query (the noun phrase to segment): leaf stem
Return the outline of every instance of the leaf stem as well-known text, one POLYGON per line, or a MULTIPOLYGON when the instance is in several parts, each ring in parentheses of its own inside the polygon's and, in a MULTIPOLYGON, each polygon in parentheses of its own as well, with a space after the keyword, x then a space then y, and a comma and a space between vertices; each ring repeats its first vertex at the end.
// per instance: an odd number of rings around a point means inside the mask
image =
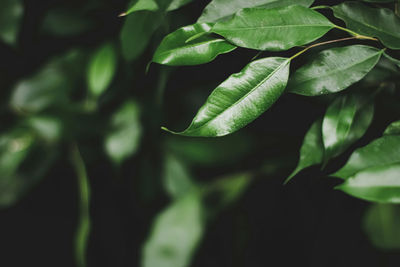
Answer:
POLYGON ((310 8, 314 10, 323 9, 331 9, 331 7, 326 5, 321 5, 312 7, 310 8))
POLYGON ((90 188, 86 169, 85 164, 79 151, 77 144, 73 143, 71 150, 71 162, 76 173, 77 177, 79 193, 79 208, 80 210, 78 227, 75 236, 75 254, 76 266, 81 267, 86 267, 86 254, 89 234, 90 232, 90 188))
POLYGON ((309 50, 309 49, 324 45, 325 45, 338 42, 350 40, 358 39, 357 37, 353 36, 354 37, 349 37, 338 39, 327 41, 319 43, 318 43, 308 46, 304 49, 292 56, 290 59, 291 60, 299 56, 309 50))
POLYGON ((352 35, 357 39, 366 40, 370 40, 377 41, 379 40, 373 37, 365 36, 357 33, 349 29, 336 25, 334 27, 338 29, 346 32, 352 35))

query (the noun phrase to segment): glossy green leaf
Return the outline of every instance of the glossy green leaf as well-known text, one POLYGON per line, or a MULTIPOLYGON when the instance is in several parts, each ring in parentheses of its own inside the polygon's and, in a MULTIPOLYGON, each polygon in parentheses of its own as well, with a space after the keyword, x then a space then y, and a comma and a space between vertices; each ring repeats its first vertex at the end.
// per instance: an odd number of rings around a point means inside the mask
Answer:
POLYGON ((386 129, 384 133, 384 135, 400 135, 400 121, 396 121, 392 123, 386 128, 386 129))
POLYGON ((289 176, 284 183, 287 183, 297 174, 302 170, 308 167, 318 164, 322 163, 324 155, 324 146, 322 138, 322 120, 316 120, 312 125, 308 131, 305 137, 302 145, 300 151, 300 158, 298 164, 296 168, 289 176))
POLYGON ((391 204, 373 204, 368 208, 364 217, 363 224, 363 228, 372 244, 376 247, 382 250, 389 251, 400 250, 400 206, 391 204))
POLYGON ((318 12, 302 6, 295 5, 291 6, 271 9, 251 8, 241 10, 230 19, 226 21, 217 22, 212 29, 212 31, 222 36, 229 41, 237 46, 261 50, 278 51, 287 50, 293 47, 303 45, 311 42, 319 38, 335 26, 330 21, 318 12))
POLYGON ((355 197, 366 200, 382 203, 400 203, 400 164, 395 164, 369 168, 359 172, 337 187, 339 189, 355 197))
POLYGON ((109 157, 117 164, 123 163, 122 161, 131 156, 136 152, 139 146, 142 133, 142 127, 140 121, 140 109, 137 103, 128 99, 112 117, 111 124, 111 129, 108 135, 106 136, 104 146, 105 144, 105 149, 109 157))
POLYGON ((209 36, 202 36, 191 41, 187 42, 189 38, 202 33, 208 33, 211 29, 211 25, 207 24, 194 24, 192 25, 183 27, 165 37, 156 51, 153 57, 153 62, 172 66, 185 65, 196 65, 206 63, 211 61, 220 54, 227 53, 237 48, 223 39, 209 36))
POLYGON ((164 167, 164 186, 166 190, 170 197, 175 198, 180 198, 194 189, 195 185, 189 172, 189 171, 183 162, 176 157, 170 154, 166 156, 164 167))
POLYGON ((363 136, 371 123, 373 118, 374 111, 374 107, 373 103, 364 97, 357 95, 346 95, 336 99, 328 108, 324 117, 322 129, 325 152, 324 159, 326 163, 331 158, 337 156, 343 152, 354 142, 363 136))
POLYGON ((393 164, 400 163, 400 136, 384 136, 372 142, 366 146, 358 149, 352 154, 345 166, 338 171, 331 175, 345 179, 346 179, 365 169, 384 166, 393 164))
POLYGON ((274 104, 284 91, 288 80, 290 60, 286 58, 265 58, 250 63, 240 72, 232 75, 214 90, 205 103, 198 112, 191 124, 185 131, 178 133, 182 135, 191 136, 213 137, 226 135, 234 132, 238 130, 254 120, 274 104))
POLYGON ((23 14, 23 6, 22 1, 18 0, 0 0, 0 39, 6 43, 11 45, 15 44, 19 30, 19 29, 23 14))
POLYGON ((124 15, 128 15, 134 12, 147 10, 148 11, 157 11, 159 8, 157 2, 154 0, 139 0, 133 4, 125 13, 121 14, 121 16, 124 15))
POLYGON ((96 51, 93 55, 89 63, 87 75, 87 80, 89 89, 92 95, 96 97, 100 96, 109 86, 114 76, 116 71, 117 57, 115 49, 113 45, 109 44, 105 44, 96 51))
POLYGON ((139 11, 133 13, 126 17, 126 19, 121 31, 120 36, 121 43, 122 53, 124 57, 127 61, 132 61, 139 57, 146 48, 153 34, 156 30, 161 24, 164 15, 160 12, 144 11, 139 11))
POLYGON ((400 49, 400 18, 396 16, 392 10, 384 8, 372 8, 358 2, 346 2, 339 5, 332 7, 335 16, 345 21, 347 28, 360 34, 373 37, 377 37, 386 47, 393 49, 400 49))
POLYGON ((345 89, 356 82, 360 81, 378 63, 383 51, 372 47, 361 45, 352 45, 354 46, 341 47, 324 50, 318 54, 313 60, 302 67, 295 72, 289 83, 289 91, 298 94, 309 96, 313 96, 331 93, 335 93, 345 89))
POLYGON ((174 202, 157 216, 153 225, 149 239, 145 242, 142 253, 142 267, 185 267, 189 266, 193 253, 202 237, 204 230, 204 223, 203 214, 204 212, 199 194, 193 192, 179 199, 174 202))
POLYGON ((252 0, 212 0, 206 7, 197 22, 216 22, 228 18, 233 15, 238 11, 244 8, 259 7, 268 8, 283 7, 295 4, 304 6, 308 7, 315 1, 313 0, 252 0))

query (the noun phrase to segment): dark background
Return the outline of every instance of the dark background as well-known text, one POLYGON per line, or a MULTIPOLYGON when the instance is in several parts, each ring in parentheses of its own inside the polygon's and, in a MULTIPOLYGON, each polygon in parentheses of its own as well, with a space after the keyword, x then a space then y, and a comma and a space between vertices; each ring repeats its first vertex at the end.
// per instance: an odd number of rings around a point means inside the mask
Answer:
MULTIPOLYGON (((269 163, 279 165, 278 170, 268 175, 261 173, 239 201, 215 217, 208 225, 204 239, 194 257, 192 266, 212 267, 259 266, 399 266, 400 254, 379 251, 371 245, 361 227, 365 209, 369 205, 332 188, 340 182, 326 175, 342 165, 351 152, 336 160, 323 171, 316 167, 305 170, 286 186, 281 184, 296 164, 298 151, 305 133, 313 121, 323 115, 326 105, 323 101, 285 94, 274 107, 242 131, 257 145, 242 155, 233 155, 234 160, 213 166, 194 166, 192 172, 198 181, 205 182, 225 173, 253 169, 269 163)), ((121 63, 129 66, 128 76, 132 73, 128 92, 117 91, 118 99, 130 94, 143 103, 145 133, 139 153, 125 163, 117 172, 103 154, 94 152, 94 148, 101 146, 101 138, 95 134, 103 129, 97 123, 117 106, 118 100, 109 100, 94 118, 88 118, 94 124, 85 124, 85 116, 79 116, 76 127, 87 127, 90 134, 81 134, 78 141, 87 164, 92 193, 91 206, 92 230, 89 241, 88 266, 139 266, 141 246, 148 235, 152 219, 169 201, 162 191, 160 181, 163 143, 167 135, 159 130, 159 125, 169 125, 173 129, 183 129, 213 87, 232 73, 239 71, 257 52, 241 49, 202 66, 178 68, 172 73, 166 87, 162 108, 154 100, 154 91, 160 70, 159 66, 152 67, 148 75, 143 73, 153 51, 151 46, 139 59, 131 63, 121 63), (153 184, 150 198, 143 188, 143 182, 153 184), (140 169, 147 165, 151 171, 145 174, 140 169)), ((78 196, 76 180, 67 155, 68 143, 60 146, 60 157, 47 173, 45 178, 14 206, 0 211, 0 265, 7 267, 32 265, 37 266, 74 266, 73 249, 73 238, 78 219, 78 196)), ((40 27, 44 14, 52 8, 61 6, 76 11, 90 1, 70 0, 24 0, 25 11, 16 49, 0 42, 0 75, 2 88, 11 88, 19 79, 31 75, 50 58, 76 46, 92 49, 105 40, 117 40, 124 19, 116 17, 128 5, 124 0, 101 1, 86 13, 96 23, 94 28, 77 36, 67 37, 55 37, 41 33, 40 27)), ((382 128, 394 115, 388 114, 382 101, 378 99, 374 124, 364 138, 352 148, 365 144, 381 134, 382 128)), ((195 1, 170 16, 182 16, 171 25, 191 24, 199 15, 208 1, 195 1)), ((1 113, 1 130, 6 129, 19 118, 7 109, 1 113)), ((11 91, 2 89, 0 93, 2 106, 6 106, 11 91)), ((316 1, 315 5, 338 3, 342 1, 316 1)), ((279 55, 292 54, 294 49, 279 55)), ((160 37, 152 41, 157 45, 160 37)), ((116 74, 123 79, 125 74, 116 74)))

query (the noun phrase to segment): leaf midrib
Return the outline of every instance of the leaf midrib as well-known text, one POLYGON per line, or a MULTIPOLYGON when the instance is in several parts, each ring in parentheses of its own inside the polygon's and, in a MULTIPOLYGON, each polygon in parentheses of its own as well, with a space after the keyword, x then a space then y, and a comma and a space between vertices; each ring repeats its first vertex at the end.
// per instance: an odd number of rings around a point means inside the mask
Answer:
MULTIPOLYGON (((221 31, 231 31, 250 30, 265 29, 282 28, 286 28, 293 27, 291 28, 306 27, 326 27, 333 28, 334 26, 330 24, 323 25, 319 24, 300 24, 302 25, 296 24, 298 25, 273 25, 254 27, 239 27, 231 28, 221 29, 221 31)), ((215 31, 217 34, 219 30, 217 29, 215 31)))

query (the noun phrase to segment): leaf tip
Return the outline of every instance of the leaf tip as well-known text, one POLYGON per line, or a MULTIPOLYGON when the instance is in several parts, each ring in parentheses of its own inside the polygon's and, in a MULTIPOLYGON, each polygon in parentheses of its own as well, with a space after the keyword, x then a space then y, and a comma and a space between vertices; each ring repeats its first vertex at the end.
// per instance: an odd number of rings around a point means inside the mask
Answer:
POLYGON ((169 128, 167 128, 163 126, 162 125, 161 130, 165 131, 169 133, 175 134, 179 134, 178 133, 168 129, 169 128))
POLYGON ((123 17, 127 15, 127 13, 125 12, 123 12, 119 14, 118 17, 123 17))

